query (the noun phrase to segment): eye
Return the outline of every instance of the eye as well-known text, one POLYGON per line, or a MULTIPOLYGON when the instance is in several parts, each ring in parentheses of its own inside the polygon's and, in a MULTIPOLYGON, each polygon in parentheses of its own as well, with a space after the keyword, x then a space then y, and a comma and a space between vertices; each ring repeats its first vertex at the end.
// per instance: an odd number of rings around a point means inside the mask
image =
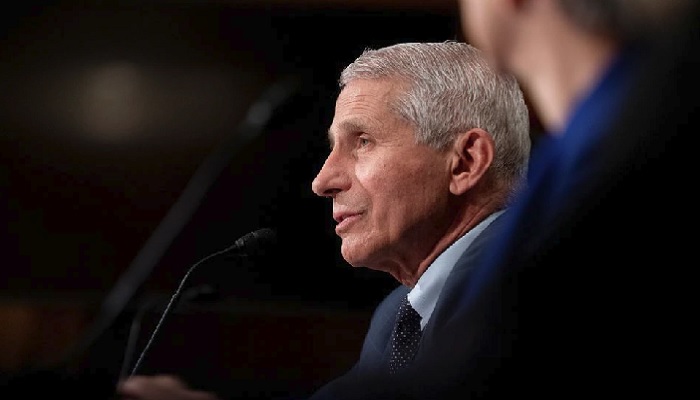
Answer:
POLYGON ((369 138, 368 138, 364 136, 359 136, 357 140, 358 147, 360 147, 360 148, 368 146, 371 142, 370 142, 369 138))

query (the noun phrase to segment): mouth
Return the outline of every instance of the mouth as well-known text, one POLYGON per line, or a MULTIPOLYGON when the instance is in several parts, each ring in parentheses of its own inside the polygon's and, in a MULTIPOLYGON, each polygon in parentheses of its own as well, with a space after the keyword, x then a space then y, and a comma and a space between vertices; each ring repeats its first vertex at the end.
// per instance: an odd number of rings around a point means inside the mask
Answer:
POLYGON ((334 213, 333 217, 337 224, 335 230, 337 235, 347 230, 351 224, 359 219, 362 213, 356 212, 357 213, 349 212, 342 212, 340 213, 334 213))

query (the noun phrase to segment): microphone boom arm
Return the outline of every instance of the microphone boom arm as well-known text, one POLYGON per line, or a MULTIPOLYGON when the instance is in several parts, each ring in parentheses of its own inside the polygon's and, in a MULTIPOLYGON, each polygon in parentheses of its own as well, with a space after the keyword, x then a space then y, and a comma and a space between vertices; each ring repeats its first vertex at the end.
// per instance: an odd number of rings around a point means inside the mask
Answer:
POLYGON ((123 274, 103 301, 99 314, 88 330, 84 338, 61 359, 70 365, 74 359, 82 355, 111 326, 143 284, 174 239, 179 234, 198 207, 207 191, 228 163, 232 154, 244 144, 250 142, 262 133, 277 109, 292 97, 301 83, 295 76, 282 78, 267 88, 249 108, 238 133, 229 138, 199 166, 181 194, 123 274))

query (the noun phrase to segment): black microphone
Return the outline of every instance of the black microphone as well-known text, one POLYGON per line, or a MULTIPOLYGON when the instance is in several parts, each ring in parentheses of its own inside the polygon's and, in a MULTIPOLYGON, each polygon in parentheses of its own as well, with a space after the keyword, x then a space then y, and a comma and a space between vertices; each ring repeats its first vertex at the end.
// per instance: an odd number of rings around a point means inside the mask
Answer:
MULTIPOLYGON (((246 234, 238 239, 230 246, 224 249, 211 254, 203 258, 191 266, 181 280, 176 290, 168 302, 148 341, 139 356, 129 375, 131 376, 135 375, 148 350, 151 346, 159 330, 170 311, 173 306, 181 296, 182 289, 190 275, 197 267, 213 258, 221 256, 255 257, 263 255, 275 245, 277 241, 277 234, 272 228, 263 228, 246 234)), ((124 377, 120 375, 119 380, 121 381, 124 377)), ((129 358, 127 353, 126 359, 129 358)))

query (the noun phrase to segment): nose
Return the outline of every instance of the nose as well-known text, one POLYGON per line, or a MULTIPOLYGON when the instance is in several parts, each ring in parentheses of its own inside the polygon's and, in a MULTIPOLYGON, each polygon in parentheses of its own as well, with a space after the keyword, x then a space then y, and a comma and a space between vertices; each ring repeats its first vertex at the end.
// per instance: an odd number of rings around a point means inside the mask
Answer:
POLYGON ((317 175, 312 182, 312 189, 315 194, 322 197, 334 197, 336 194, 349 189, 350 181, 348 174, 344 169, 344 165, 342 161, 335 151, 331 151, 317 175))

